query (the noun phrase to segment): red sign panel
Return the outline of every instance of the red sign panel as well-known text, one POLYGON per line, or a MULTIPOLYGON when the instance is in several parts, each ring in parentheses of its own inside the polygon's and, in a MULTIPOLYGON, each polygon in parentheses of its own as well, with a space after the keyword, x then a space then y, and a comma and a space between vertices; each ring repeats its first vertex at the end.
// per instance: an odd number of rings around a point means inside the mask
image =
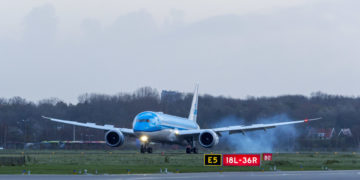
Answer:
POLYGON ((263 160, 266 161, 272 161, 272 153, 263 153, 263 160))
POLYGON ((223 157, 223 166, 260 166, 260 154, 224 154, 223 157))

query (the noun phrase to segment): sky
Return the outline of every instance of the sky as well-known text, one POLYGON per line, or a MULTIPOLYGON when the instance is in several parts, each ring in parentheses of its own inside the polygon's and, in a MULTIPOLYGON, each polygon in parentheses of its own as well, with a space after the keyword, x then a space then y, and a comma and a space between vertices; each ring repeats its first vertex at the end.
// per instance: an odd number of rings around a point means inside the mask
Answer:
POLYGON ((55 97, 68 102, 76 102, 79 95, 89 93, 115 94, 121 92, 131 92, 143 86, 150 86, 159 90, 173 90, 183 92, 192 92, 196 83, 200 84, 200 94, 240 98, 251 96, 275 96, 287 94, 296 94, 309 95, 313 92, 320 91, 331 94, 354 96, 360 96, 360 84, 358 80, 360 76, 360 13, 359 9, 360 1, 354 0, 280 0, 273 1, 263 0, 199 0, 195 1, 183 0, 133 0, 129 1, 119 0, 0 0, 0 97, 7 98, 18 96, 34 101, 55 97))

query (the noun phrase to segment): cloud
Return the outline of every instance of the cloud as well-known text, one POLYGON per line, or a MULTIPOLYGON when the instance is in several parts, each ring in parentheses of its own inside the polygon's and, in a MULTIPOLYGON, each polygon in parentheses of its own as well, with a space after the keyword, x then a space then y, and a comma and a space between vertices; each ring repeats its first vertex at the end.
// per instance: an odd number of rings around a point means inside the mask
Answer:
POLYGON ((32 9, 30 13, 25 17, 24 22, 24 27, 23 40, 30 46, 41 46, 41 48, 44 48, 55 41, 56 34, 57 28, 57 21, 55 9, 51 4, 45 4, 47 5, 40 6, 32 9))
POLYGON ((328 2, 323 1, 322 3, 308 4, 281 9, 267 13, 228 14, 218 15, 194 22, 186 22, 186 12, 173 8, 165 25, 159 26, 152 14, 145 8, 119 16, 109 25, 100 20, 92 17, 84 19, 81 24, 80 32, 72 34, 64 38, 58 38, 59 23, 63 20, 57 16, 57 10, 50 4, 33 8, 24 19, 24 28, 21 39, 0 39, 1 66, 0 79, 3 83, 2 96, 9 97, 18 95, 34 100, 50 97, 58 97, 67 101, 76 101, 78 95, 87 92, 114 93, 121 91, 130 91, 146 85, 161 89, 175 89, 181 91, 190 91, 195 81, 199 82, 202 88, 201 92, 218 95, 230 95, 234 97, 246 97, 247 95, 262 96, 286 94, 308 94, 319 90, 329 93, 339 93, 349 95, 358 95, 359 86, 355 83, 360 72, 356 69, 360 55, 358 51, 360 35, 360 24, 357 20, 360 15, 353 5, 354 1, 328 2))

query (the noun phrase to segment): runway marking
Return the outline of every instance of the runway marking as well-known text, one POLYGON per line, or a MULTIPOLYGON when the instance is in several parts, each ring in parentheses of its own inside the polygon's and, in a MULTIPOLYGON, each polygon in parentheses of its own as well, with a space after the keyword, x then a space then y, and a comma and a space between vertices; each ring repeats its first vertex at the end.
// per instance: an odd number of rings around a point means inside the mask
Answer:
MULTIPOLYGON (((152 177, 136 178, 130 178, 133 179, 141 180, 154 179, 164 178, 167 179, 187 179, 191 178, 189 179, 204 178, 209 176, 205 176, 205 175, 203 176, 175 176, 177 177, 171 176, 164 176, 166 177, 160 176, 152 177)), ((215 176, 218 178, 221 178, 217 176, 215 176)), ((225 175, 224 177, 226 177, 225 175)))
POLYGON ((38 179, 67 179, 71 180, 94 179, 114 180, 121 179, 152 180, 163 179, 203 179, 207 178, 212 179, 236 179, 240 177, 259 180, 263 179, 276 180, 298 179, 302 179, 302 176, 313 177, 314 179, 335 180, 343 178, 344 179, 351 179, 358 180, 360 176, 360 170, 351 170, 349 171, 301 171, 293 172, 289 171, 255 172, 214 172, 192 173, 179 173, 157 174, 129 174, 131 175, 124 174, 90 175, 29 175, 31 176, 23 175, 0 175, 0 179, 12 179, 17 180, 25 178, 25 177, 33 180, 38 179))
MULTIPOLYGON (((172 173, 166 174, 162 174, 158 175, 154 174, 149 174, 142 176, 144 177, 139 177, 139 175, 131 175, 127 176, 125 175, 120 178, 127 178, 140 180, 155 179, 163 178, 170 179, 190 179, 188 178, 194 179, 207 177, 212 176, 213 178, 217 178, 226 177, 233 174, 239 174, 239 172, 226 172, 222 173, 216 172, 212 172, 210 173, 204 173, 199 175, 195 175, 191 173, 187 173, 173 174, 172 173)), ((300 176, 304 175, 305 172, 308 173, 323 177, 335 175, 349 175, 353 174, 360 175, 360 172, 355 171, 302 171, 300 172, 242 172, 243 176, 261 177, 276 176, 282 177, 291 176, 300 176)))
POLYGON ((207 177, 207 176, 206 174, 202 175, 195 176, 197 175, 189 176, 182 176, 180 173, 180 176, 169 176, 165 175, 144 177, 130 177, 128 178, 140 180, 145 179, 157 179, 161 178, 172 179, 183 179, 196 178, 200 178, 207 177))

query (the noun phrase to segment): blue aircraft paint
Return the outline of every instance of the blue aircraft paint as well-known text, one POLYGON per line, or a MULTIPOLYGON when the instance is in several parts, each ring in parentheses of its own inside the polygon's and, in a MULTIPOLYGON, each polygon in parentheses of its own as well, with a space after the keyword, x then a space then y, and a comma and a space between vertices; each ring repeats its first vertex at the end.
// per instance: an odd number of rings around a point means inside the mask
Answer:
POLYGON ((168 115, 160 112, 156 112, 146 111, 145 112, 139 113, 134 119, 133 124, 133 128, 134 132, 151 132, 158 131, 166 129, 176 129, 181 130, 196 129, 199 127, 198 126, 195 122, 185 118, 181 118, 176 116, 168 115))

